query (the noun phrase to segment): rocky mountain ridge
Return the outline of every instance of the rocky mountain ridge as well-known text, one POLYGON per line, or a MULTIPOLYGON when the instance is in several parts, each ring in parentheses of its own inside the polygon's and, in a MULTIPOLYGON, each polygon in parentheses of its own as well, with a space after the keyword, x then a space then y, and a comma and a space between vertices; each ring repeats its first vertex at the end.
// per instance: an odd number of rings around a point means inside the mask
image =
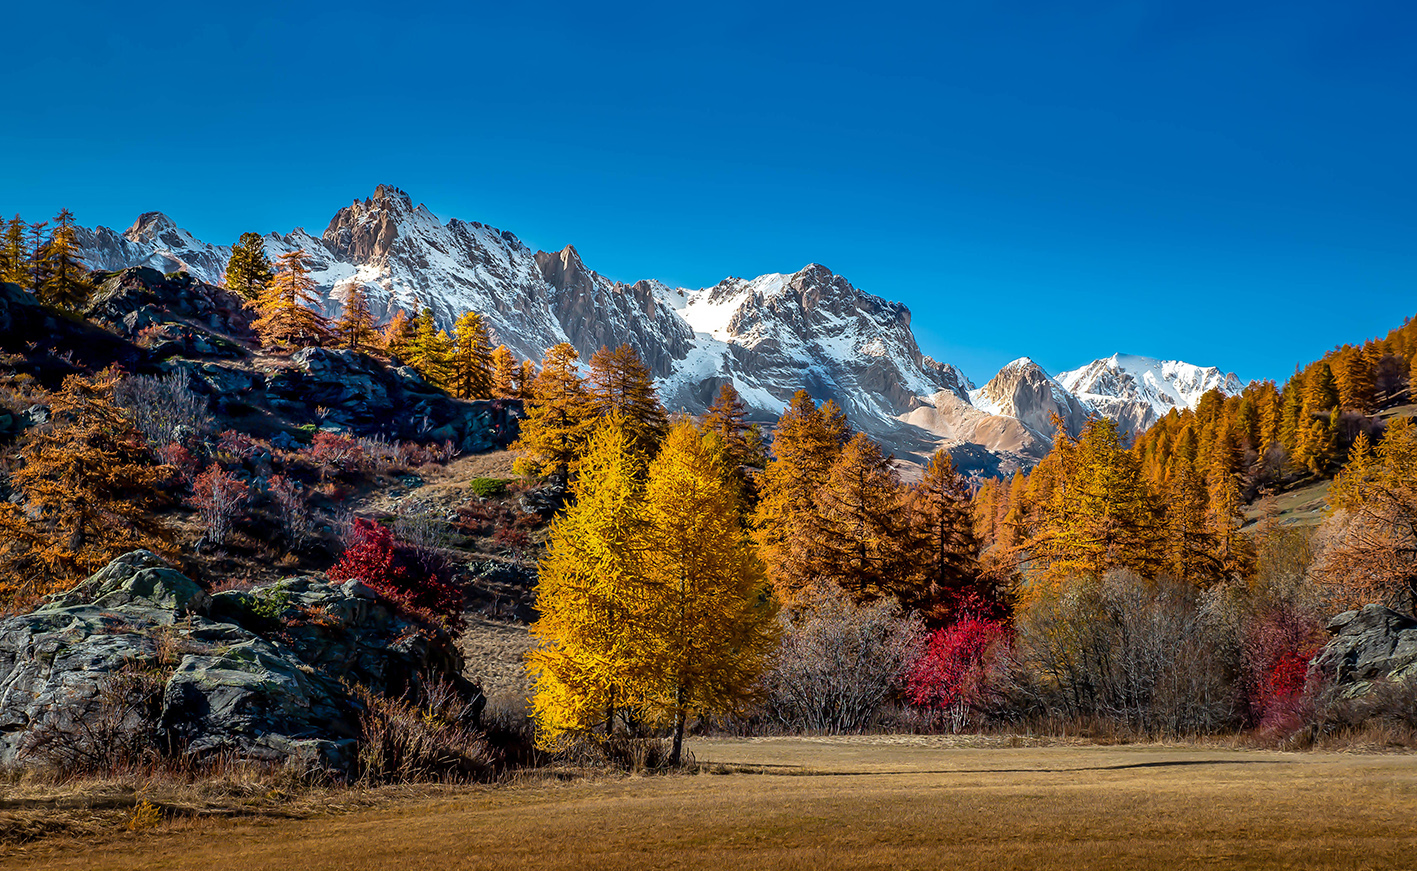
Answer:
MULTIPOLYGON (((263 237, 270 257, 304 248, 327 314, 337 314, 351 286, 362 287, 377 318, 427 305, 445 328, 470 309, 484 315, 495 338, 523 357, 538 359, 551 345, 568 340, 587 358, 602 345, 631 344, 655 374, 667 408, 701 413, 724 383, 733 383, 757 420, 772 420, 798 388, 842 405, 852 423, 904 455, 922 456, 937 447, 982 446, 1006 467, 1028 464, 1047 451, 1052 413, 1060 413, 1073 430, 1092 413, 1115 417, 1136 433, 1160 416, 1163 402, 1194 402, 1204 384, 1238 391, 1238 380, 1186 364, 1162 364, 1156 372, 1116 356, 1067 373, 1075 389, 1025 359, 1009 365, 978 391, 959 370, 922 353, 911 330, 909 309, 860 290, 821 264, 747 279, 732 277, 700 290, 673 288, 654 280, 619 283, 588 268, 572 245, 555 252, 533 251, 509 231, 455 218, 444 221, 396 187, 379 185, 372 196, 339 209, 318 238, 302 229, 263 237)), ((79 230, 78 245, 88 266, 105 271, 142 264, 219 285, 231 248, 199 241, 160 212, 147 212, 122 234, 103 227, 79 230)))

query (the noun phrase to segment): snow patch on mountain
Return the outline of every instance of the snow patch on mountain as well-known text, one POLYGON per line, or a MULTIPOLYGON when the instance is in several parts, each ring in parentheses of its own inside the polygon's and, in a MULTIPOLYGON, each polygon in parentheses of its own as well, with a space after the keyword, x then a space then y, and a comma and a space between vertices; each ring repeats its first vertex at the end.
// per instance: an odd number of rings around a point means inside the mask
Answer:
POLYGON ((1213 388, 1228 396, 1238 395, 1244 386, 1234 373, 1224 373, 1216 367, 1203 367, 1181 361, 1165 361, 1139 355, 1115 354, 1108 358, 1097 360, 1081 368, 1060 373, 1056 381, 1099 414, 1116 420, 1133 436, 1138 435, 1171 410, 1194 409, 1202 396, 1213 388))

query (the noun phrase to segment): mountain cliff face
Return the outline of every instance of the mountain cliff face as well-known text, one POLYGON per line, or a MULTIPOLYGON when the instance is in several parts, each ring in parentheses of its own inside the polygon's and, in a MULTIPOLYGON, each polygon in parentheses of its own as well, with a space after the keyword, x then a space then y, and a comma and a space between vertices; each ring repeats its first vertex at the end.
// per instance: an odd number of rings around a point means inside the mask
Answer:
POLYGON ((1028 357, 1024 357, 1007 364, 983 387, 971 392, 970 399, 975 407, 990 414, 1016 419, 1044 442, 1051 441, 1054 415, 1061 418, 1069 435, 1078 435, 1092 411, 1028 357))
MULTIPOLYGON (((377 318, 427 305, 446 329, 465 311, 482 313, 495 339, 525 358, 539 359, 552 344, 571 342, 586 361, 601 345, 631 344, 654 373, 668 409, 703 412, 723 383, 733 383, 757 420, 774 420, 794 390, 805 389, 818 400, 835 399, 853 423, 904 455, 921 458, 942 444, 978 471, 990 473, 1031 464, 1048 450, 1054 412, 1076 433, 1090 413, 1112 415, 1136 433, 1176 404, 1192 404, 1211 385, 1238 391, 1238 380, 1216 370, 1119 355, 1053 379, 1026 357, 1009 365, 978 391, 957 369, 923 354, 914 339, 907 307, 862 291, 820 264, 810 264, 796 273, 728 279, 698 291, 652 281, 616 282, 587 267, 573 246, 554 252, 532 251, 511 232, 454 218, 445 222, 397 188, 380 184, 371 196, 339 209, 318 237, 301 229, 263 237, 270 258, 304 248, 327 314, 337 314, 350 287, 362 287, 377 318)), ((167 273, 182 270, 209 284, 221 283, 231 248, 199 241, 161 212, 148 212, 121 234, 105 227, 78 230, 78 246, 88 266, 105 271, 145 265, 167 273)))

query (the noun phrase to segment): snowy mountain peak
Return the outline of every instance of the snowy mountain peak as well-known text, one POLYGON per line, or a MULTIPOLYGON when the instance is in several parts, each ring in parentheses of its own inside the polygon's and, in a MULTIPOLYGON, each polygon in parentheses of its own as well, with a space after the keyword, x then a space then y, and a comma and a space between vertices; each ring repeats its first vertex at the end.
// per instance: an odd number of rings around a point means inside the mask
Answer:
POLYGON ((1051 439, 1054 414, 1062 419, 1068 431, 1073 434, 1079 432, 1092 411, 1029 357, 1021 357, 1007 364, 985 386, 969 392, 969 400, 976 408, 989 414, 1017 419, 1044 441, 1051 439))
POLYGON ((1193 408, 1208 390, 1217 389, 1227 396, 1237 395, 1244 387, 1234 373, 1224 373, 1216 367, 1204 367, 1180 361, 1117 353, 1108 358, 1097 360, 1081 368, 1060 373, 1057 381, 1100 414, 1117 420, 1127 432, 1135 436, 1173 409, 1193 408))
MULTIPOLYGON (((923 354, 915 341, 908 307, 863 291, 821 263, 809 263, 796 272, 727 279, 696 291, 649 280, 624 284, 590 270, 575 247, 533 252, 511 232, 473 221, 441 219, 398 187, 381 183, 369 197, 339 208, 318 237, 301 229, 263 236, 269 257, 303 248, 327 314, 337 315, 351 287, 361 287, 376 319, 428 306, 441 327, 448 328, 467 310, 482 313, 494 339, 524 358, 536 359, 558 342, 571 342, 586 360, 603 345, 631 344, 655 375, 663 401, 672 410, 703 411, 724 383, 734 384, 757 420, 772 420, 797 389, 841 405, 852 422, 901 454, 925 456, 937 446, 967 440, 1025 463, 1042 455, 1053 430, 1049 417, 1057 412, 1075 432, 1095 407, 1105 414, 1125 414, 1166 401, 1190 403, 1214 383, 1238 391, 1238 381, 1213 370, 1119 354, 1069 374, 1080 389, 1118 400, 1121 412, 1095 398, 1083 403, 1028 357, 1014 360, 979 391, 955 368, 923 354)), ((207 283, 220 284, 232 248, 199 241, 162 212, 148 212, 123 234, 104 227, 75 229, 80 256, 91 268, 108 271, 146 265, 168 273, 180 269, 207 283)))

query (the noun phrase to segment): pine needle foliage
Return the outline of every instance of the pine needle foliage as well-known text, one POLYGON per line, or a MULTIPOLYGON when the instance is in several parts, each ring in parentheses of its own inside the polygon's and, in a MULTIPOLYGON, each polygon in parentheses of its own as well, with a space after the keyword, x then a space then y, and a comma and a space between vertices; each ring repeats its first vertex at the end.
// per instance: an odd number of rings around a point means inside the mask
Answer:
POLYGON ((263 239, 259 234, 252 232, 242 233, 227 262, 224 281, 226 288, 252 304, 259 302, 274 277, 272 265, 265 251, 263 239))
POLYGON ((315 292, 316 284, 309 274, 307 253, 301 248, 280 256, 276 273, 256 302, 260 316, 252 326, 265 344, 297 347, 321 344, 329 334, 327 321, 318 309, 321 301, 315 292))

